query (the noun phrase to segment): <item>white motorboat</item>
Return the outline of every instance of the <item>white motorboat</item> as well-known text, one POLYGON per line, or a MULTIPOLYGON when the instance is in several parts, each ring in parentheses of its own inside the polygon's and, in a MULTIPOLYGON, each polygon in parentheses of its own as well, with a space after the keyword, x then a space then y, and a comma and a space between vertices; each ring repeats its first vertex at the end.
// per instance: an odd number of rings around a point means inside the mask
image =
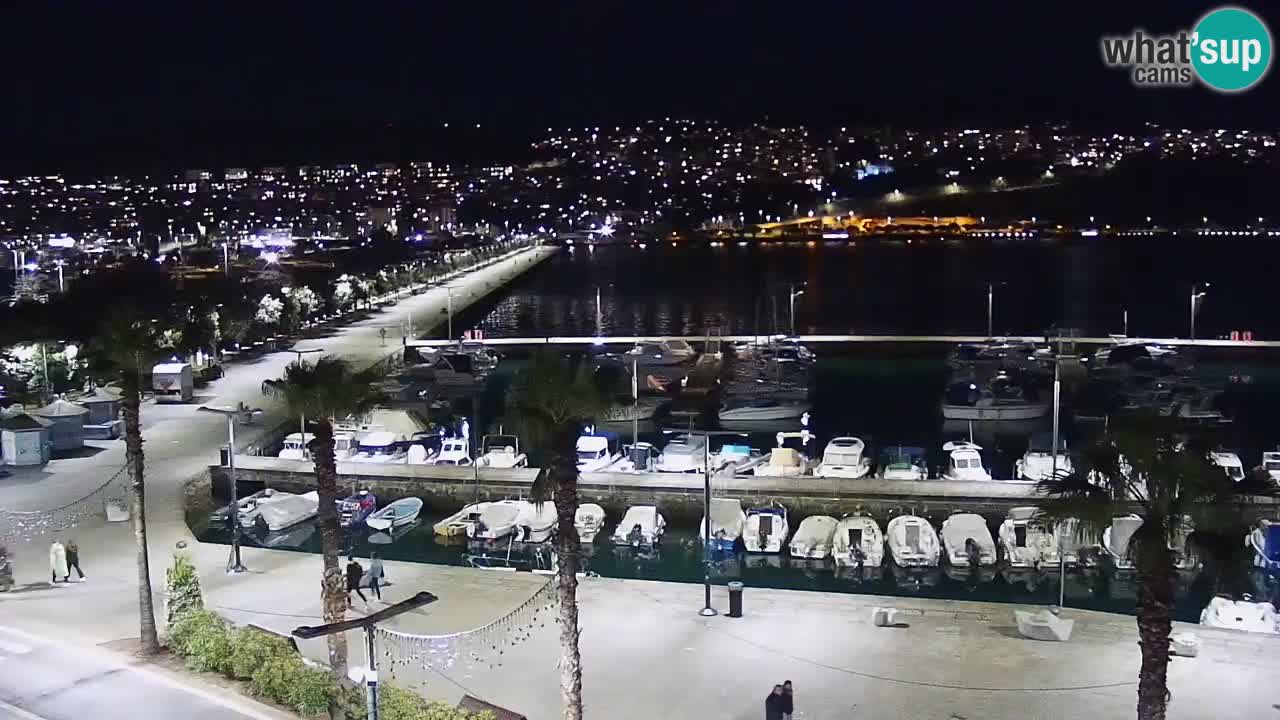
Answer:
POLYGON ((527 467, 528 461, 527 455, 520 450, 518 437, 514 435, 489 435, 482 438, 482 456, 476 460, 476 464, 481 467, 506 468, 527 467))
POLYGON ((584 544, 591 544, 602 529, 606 518, 605 510, 600 505, 591 503, 580 504, 575 514, 575 527, 579 535, 580 542, 584 544))
POLYGON ((1222 468, 1226 475, 1235 482, 1241 482, 1245 477, 1243 465, 1237 453, 1226 450, 1217 450, 1209 453, 1210 460, 1217 466, 1222 468))
POLYGON ((1265 570, 1271 574, 1280 574, 1280 523, 1275 520, 1261 519, 1247 537, 1247 542, 1254 552, 1253 563, 1254 567, 1265 570))
POLYGON ((432 465, 467 466, 472 465, 468 441, 461 438, 447 438, 442 442, 440 451, 427 460, 425 464, 432 465))
POLYGON ((611 539, 615 545, 638 547, 651 547, 659 544, 665 530, 665 520, 655 505, 639 505, 629 507, 614 531, 611 539))
POLYGON ((1031 481, 1040 481, 1054 477, 1055 467, 1059 477, 1070 474, 1073 470, 1073 465, 1064 443, 1060 438, 1055 459, 1051 434, 1042 434, 1032 435, 1027 450, 1021 458, 1015 462, 1015 478, 1031 481))
POLYGON ((473 365, 479 372, 488 373, 496 369, 500 361, 501 357, 496 351, 486 346, 483 341, 475 340, 461 340, 453 350, 458 353, 470 357, 473 365))
POLYGON ((454 514, 436 523, 433 527, 434 534, 445 537, 470 536, 469 529, 479 520, 480 516, 491 503, 487 502, 479 502, 466 505, 454 514))
POLYGON ((918 481, 928 479, 928 470, 926 460, 926 451, 919 447, 894 446, 881 448, 879 462, 879 478, 887 480, 909 480, 918 481))
POLYGON ((772 420, 787 420, 801 417, 810 411, 812 406, 807 400, 788 400, 767 396, 758 397, 737 397, 729 400, 719 409, 719 418, 721 422, 765 421, 772 420))
POLYGON ((660 341, 646 341, 638 343, 623 356, 623 360, 635 360, 638 365, 643 366, 679 365, 696 359, 697 353, 686 341, 678 339, 668 339, 660 341))
POLYGON ((365 524, 373 530, 382 531, 406 526, 416 521, 423 506, 423 501, 416 497, 407 497, 395 501, 374 512, 365 519, 365 524))
POLYGON ((765 460, 764 454, 748 445, 734 444, 725 444, 718 451, 711 453, 711 463, 714 471, 719 472, 743 473, 754 468, 765 460))
MULTIPOLYGON (((269 498, 277 492, 274 488, 267 488, 237 499, 236 506, 236 513, 238 520, 243 527, 249 527, 253 525, 256 518, 256 508, 257 502, 265 498, 269 498)), ((218 524, 226 523, 232 512, 232 505, 228 504, 214 510, 211 514, 210 518, 213 523, 218 524)))
POLYGON ((806 518, 801 522, 793 535, 789 544, 790 557, 822 560, 832 556, 832 541, 838 522, 834 517, 822 515, 814 515, 806 518))
POLYGON ((879 568, 883 562, 884 554, 884 537, 878 524, 873 518, 863 515, 848 515, 838 521, 833 539, 833 554, 837 567, 852 567, 879 568))
POLYGON ((589 432, 579 437, 575 445, 578 469, 581 473, 601 471, 619 459, 620 455, 617 451, 617 435, 613 433, 603 432, 589 432))
POLYGON ((785 545, 789 534, 789 527, 786 508, 776 503, 773 507, 751 508, 747 512, 742 536, 747 553, 780 553, 785 545))
POLYGON ((490 503, 480 514, 476 521, 467 528, 468 537, 475 540, 496 540, 510 536, 517 542, 541 542, 546 540, 555 528, 557 518, 554 506, 551 502, 537 503, 521 500, 504 500, 490 503))
POLYGON ((979 515, 972 513, 956 513, 944 520, 940 534, 947 559, 953 567, 981 567, 994 566, 997 560, 997 552, 995 544, 985 520, 979 515))
POLYGON ((1262 453, 1262 467, 1267 473, 1273 483, 1280 484, 1280 451, 1268 451, 1262 453))
POLYGON ((375 495, 367 490, 361 490, 337 501, 336 506, 341 527, 346 528, 359 527, 377 508, 377 499, 375 495))
POLYGON ((984 468, 980 451, 982 447, 972 442, 962 441, 954 441, 945 443, 942 449, 949 454, 948 464, 942 475, 944 480, 983 481, 988 481, 992 479, 988 471, 984 468))
POLYGON ((622 456, 606 469, 611 472, 618 472, 635 473, 655 471, 660 452, 653 444, 645 441, 639 441, 634 444, 624 446, 622 456))
POLYGON ((406 462, 406 452, 401 446, 401 437, 395 433, 388 431, 374 431, 366 434, 358 443, 358 452, 348 460, 352 462, 378 464, 406 462))
POLYGON ((1057 566, 1059 562, 1058 540, 1050 527, 1044 520, 1038 508, 1034 507, 1015 507, 1010 510, 998 530, 999 540, 1007 564, 1012 568, 1047 568, 1057 566))
POLYGON ((810 461, 804 450, 806 445, 814 438, 806 430, 798 432, 780 432, 776 434, 777 446, 770 453, 766 462, 754 467, 754 475, 762 477, 799 477, 807 474, 810 469, 810 461), (787 445, 788 440, 793 445, 798 445, 798 449, 787 445))
POLYGON ((939 563, 940 545, 937 533, 927 520, 913 515, 900 515, 891 520, 886 529, 886 539, 891 557, 896 565, 903 568, 914 567, 937 567, 939 563))
POLYGON ((746 520, 746 516, 738 499, 724 498, 712 498, 710 506, 710 528, 711 534, 709 542, 706 535, 708 517, 704 516, 699 523, 699 538, 712 546, 714 550, 722 552, 732 552, 737 539, 741 536, 746 520))
POLYGON ((706 437, 702 435, 690 435, 681 433, 671 438, 658 457, 655 466, 656 470, 662 472, 704 472, 707 454, 706 437))
POLYGON ((271 533, 276 533, 315 517, 318 513, 319 499, 316 490, 300 495, 281 492, 277 492, 256 502, 255 525, 265 529, 271 533))
MULTIPOLYGON (((282 459, 303 460, 309 457, 307 446, 314 438, 313 433, 291 433, 285 437, 283 447, 277 457, 282 459)), ((357 451, 357 445, 353 434, 345 432, 337 432, 333 433, 334 441, 334 451, 335 459, 342 460, 350 458, 357 451)))
POLYGON ((521 513, 517 518, 514 538, 517 542, 540 543, 549 539, 555 530, 558 523, 558 516, 553 502, 549 501, 538 503, 527 501, 522 501, 521 513))
POLYGON ((846 436, 835 438, 828 443, 824 451, 821 463, 816 468, 814 474, 820 477, 858 479, 867 475, 871 467, 870 459, 865 456, 866 448, 861 438, 846 436))
POLYGON ((945 419, 955 420, 1000 421, 1029 420, 1043 417, 1048 414, 1050 407, 1048 403, 1028 401, 1022 390, 1008 375, 1000 374, 991 380, 985 388, 981 388, 974 382, 964 380, 949 387, 942 405, 942 414, 945 419))
POLYGON ((1130 554, 1130 542, 1133 536, 1143 524, 1143 520, 1136 515, 1130 515, 1113 518, 1111 526, 1104 529, 1103 534, 1103 547, 1112 559, 1114 566, 1117 570, 1131 570, 1135 567, 1130 554))
POLYGON ((1265 634, 1280 634, 1280 617, 1271 602, 1255 602, 1246 594, 1240 601, 1221 596, 1215 596, 1201 613, 1200 623, 1205 626, 1265 634))

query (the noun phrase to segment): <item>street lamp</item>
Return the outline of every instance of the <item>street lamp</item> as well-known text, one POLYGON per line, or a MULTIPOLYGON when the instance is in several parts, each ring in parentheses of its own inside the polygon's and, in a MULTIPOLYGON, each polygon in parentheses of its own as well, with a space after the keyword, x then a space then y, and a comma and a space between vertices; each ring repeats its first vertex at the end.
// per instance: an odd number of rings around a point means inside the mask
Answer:
MULTIPOLYGON (((1190 324, 1189 335, 1191 340, 1195 340, 1196 336, 1196 319, 1200 301, 1207 293, 1199 288, 1202 287, 1198 284, 1193 284, 1191 289, 1190 298, 1190 324)), ((1204 283, 1203 286, 1206 289, 1210 287, 1211 283, 1204 283)))
POLYGON ((226 569, 230 575, 248 571, 241 561, 240 542, 240 525, 237 486, 234 461, 234 427, 237 416, 247 420, 262 414, 262 410, 257 408, 249 408, 242 403, 236 407, 224 406, 199 406, 198 411, 218 414, 226 417, 228 433, 228 466, 230 481, 231 498, 229 515, 233 524, 232 547, 226 569))
POLYGON ((993 330, 993 312, 994 286, 1002 286, 1006 284, 1005 282, 987 282, 988 291, 987 296, 987 337, 990 338, 994 337, 993 330))
POLYGON ((449 340, 453 340, 452 309, 452 286, 446 286, 445 288, 447 292, 447 324, 447 336, 449 340))
POLYGON ((59 292, 63 293, 65 292, 64 271, 64 260, 57 260, 56 265, 58 274, 59 292))
POLYGON ((803 288, 806 283, 801 283, 801 289, 797 291, 794 283, 789 286, 789 313, 790 335, 795 336, 795 299, 801 296, 806 292, 803 288))
MULTIPOLYGON (((288 350, 296 355, 295 364, 302 365, 302 356, 308 354, 324 352, 323 347, 303 350, 288 350)), ((305 437, 305 413, 300 416, 300 442, 302 445, 304 460, 308 454, 305 437)))

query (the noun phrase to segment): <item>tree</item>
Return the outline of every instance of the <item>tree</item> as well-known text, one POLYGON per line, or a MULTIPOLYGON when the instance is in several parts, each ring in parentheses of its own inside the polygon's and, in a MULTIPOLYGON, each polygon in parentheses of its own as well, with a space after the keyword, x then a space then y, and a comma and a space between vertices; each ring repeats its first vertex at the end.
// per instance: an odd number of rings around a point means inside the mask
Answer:
POLYGON ((1138 720, 1163 720, 1166 715, 1171 613, 1174 604, 1175 558, 1187 548, 1170 546, 1184 529, 1213 533, 1237 532, 1244 523, 1241 502, 1248 495, 1274 495, 1273 485, 1252 474, 1237 482, 1209 460, 1204 446, 1182 437, 1172 418, 1149 415, 1136 418, 1132 425, 1110 435, 1084 452, 1072 471, 1040 482, 1039 489, 1049 497, 1041 506, 1049 517, 1060 520, 1076 517, 1083 527, 1099 531, 1110 524, 1113 517, 1136 513, 1143 522, 1130 541, 1129 548, 1139 583, 1136 612, 1142 658, 1138 684, 1138 720))
POLYGON ((128 307, 120 307, 105 318, 92 349, 98 366, 114 375, 119 382, 125 429, 126 465, 130 482, 131 518, 136 543, 141 653, 156 654, 160 649, 155 620, 150 579, 145 508, 145 479, 143 443, 140 421, 140 408, 143 376, 150 371, 156 352, 157 341, 153 324, 128 307))
MULTIPOLYGON (((283 378, 263 382, 262 393, 282 400, 291 415, 311 418, 314 423, 314 436, 308 447, 313 457, 319 503, 318 517, 321 532, 323 561, 322 598, 325 623, 343 622, 346 606, 345 580, 340 562, 342 535, 336 508, 338 498, 333 421, 333 417, 364 413, 375 405, 381 396, 375 385, 379 376, 376 370, 356 371, 345 361, 333 356, 323 356, 314 364, 294 362, 287 367, 283 378)), ((330 666, 335 676, 346 681, 347 653, 345 635, 339 634, 328 635, 330 666)))
POLYGON ((560 614, 559 624, 562 658, 560 662, 561 688, 565 720, 582 720, 582 673, 579 646, 578 610, 576 602, 577 575, 580 565, 580 539, 574 522, 578 506, 576 440, 584 424, 604 411, 610 400, 597 384, 590 367, 585 363, 575 368, 558 356, 545 353, 536 355, 516 379, 509 408, 520 432, 531 446, 545 448, 548 454, 533 484, 532 495, 535 502, 554 501, 557 517, 554 545, 558 562, 556 579, 560 614))

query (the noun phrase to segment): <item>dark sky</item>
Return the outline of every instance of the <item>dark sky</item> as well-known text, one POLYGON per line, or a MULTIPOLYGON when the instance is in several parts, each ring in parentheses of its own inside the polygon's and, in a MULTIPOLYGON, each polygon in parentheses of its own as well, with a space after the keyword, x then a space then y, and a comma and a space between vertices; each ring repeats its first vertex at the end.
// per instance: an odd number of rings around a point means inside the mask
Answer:
POLYGON ((546 124, 626 121, 675 114, 736 120, 768 116, 814 123, 896 123, 904 125, 1012 124, 1020 121, 1063 118, 1099 125, 1162 122, 1274 128, 1280 84, 1275 72, 1251 92, 1229 98, 1199 88, 1159 91, 1134 89, 1123 72, 1102 68, 1097 38, 1141 27, 1156 32, 1186 28, 1215 3, 1031 1, 1007 2, 681 2, 424 0, 397 2, 366 1, 349 3, 231 2, 13 2, 0 9, 0 61, 6 110, 0 118, 0 139, 8 149, 0 164, 16 167, 109 166, 130 163, 262 162, 336 159, 343 155, 414 154, 493 148, 546 124), (444 123, 483 125, 484 134, 440 149, 432 128, 444 123))

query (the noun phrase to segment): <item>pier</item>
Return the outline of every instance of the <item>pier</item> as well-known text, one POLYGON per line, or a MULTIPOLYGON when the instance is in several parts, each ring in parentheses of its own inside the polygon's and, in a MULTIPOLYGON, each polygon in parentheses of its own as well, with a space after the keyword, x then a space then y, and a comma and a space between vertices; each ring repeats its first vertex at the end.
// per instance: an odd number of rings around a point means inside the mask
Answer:
MULTIPOLYGON (((1280 340, 1247 340, 1127 337, 1123 336, 1076 337, 1035 335, 990 337, 983 335, 900 335, 858 334, 836 335, 827 334, 787 336, 806 344, 942 344, 946 345, 993 342, 1055 344, 1059 342, 1079 345, 1102 346, 1125 343, 1145 343, 1184 347, 1254 349, 1280 349, 1280 340)), ((776 336, 761 335, 653 335, 649 336, 600 336, 492 337, 486 337, 482 342, 495 346, 554 346, 564 345, 583 346, 632 345, 636 343, 676 339, 694 343, 717 342, 760 342, 776 336)), ((455 341, 447 339, 406 340, 406 345, 413 347, 439 347, 448 345, 455 341)))

